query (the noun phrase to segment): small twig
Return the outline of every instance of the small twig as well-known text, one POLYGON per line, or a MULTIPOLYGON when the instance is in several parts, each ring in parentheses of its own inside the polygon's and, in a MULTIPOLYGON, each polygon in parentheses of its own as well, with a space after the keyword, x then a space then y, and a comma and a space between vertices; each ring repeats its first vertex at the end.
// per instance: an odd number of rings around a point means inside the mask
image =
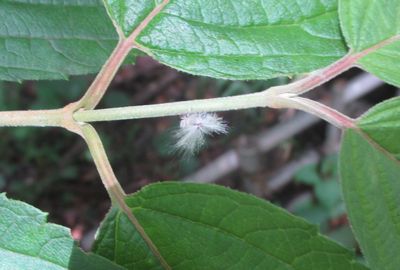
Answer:
POLYGON ((277 100, 278 108, 292 108, 302 110, 311 114, 315 115, 324 120, 341 129, 352 128, 356 127, 354 120, 349 117, 330 107, 316 101, 311 100, 306 98, 299 97, 291 94, 281 94, 279 97, 279 102, 277 100))
POLYGON ((312 90, 336 77, 349 69, 354 66, 354 65, 358 59, 353 54, 349 53, 344 57, 335 62, 327 67, 313 72, 304 78, 288 85, 278 86, 270 90, 276 94, 287 94, 300 95, 312 90))
POLYGON ((201 100, 195 100, 160 104, 136 106, 98 110, 94 111, 79 111, 74 114, 75 121, 84 122, 89 122, 119 120, 160 117, 186 114, 187 113, 225 111, 261 107, 284 108, 291 108, 300 109, 316 115, 341 128, 353 127, 352 120, 344 115, 319 103, 303 98, 297 98, 297 95, 313 89, 322 83, 348 69, 354 62, 356 58, 352 55, 348 55, 327 68, 316 72, 301 80, 290 84, 282 86, 273 87, 262 92, 242 95, 201 100))
POLYGON ((344 57, 327 67, 316 71, 311 73, 303 79, 298 81, 291 84, 276 87, 275 89, 270 89, 277 94, 291 94, 300 95, 311 90, 336 77, 342 73, 353 67, 358 66, 357 61, 369 54, 374 52, 396 41, 400 40, 400 35, 397 35, 381 42, 363 51, 355 53, 351 51, 344 57))
POLYGON ((175 102, 150 105, 131 106, 116 108, 85 111, 79 111, 74 114, 75 120, 81 122, 95 122, 100 121, 123 120, 132 119, 153 118, 167 116, 182 115, 187 113, 204 112, 225 111, 267 106, 273 98, 268 98, 269 95, 266 91, 261 93, 257 93, 244 95, 199 100, 195 100, 175 102))
POLYGON ((95 129, 90 125, 86 124, 82 126, 82 132, 93 158, 102 181, 114 205, 118 206, 127 216, 152 252, 155 257, 157 257, 161 264, 166 269, 171 269, 170 267, 147 234, 125 201, 126 195, 119 183, 112 169, 100 138, 95 129))
POLYGON ((61 127, 66 129, 79 135, 83 135, 81 133, 80 125, 73 119, 73 113, 75 110, 76 103, 71 103, 64 107, 60 109, 44 110, 37 110, 15 111, 0 111, 0 126, 11 127, 29 126, 36 127, 61 127))
POLYGON ((0 126, 7 127, 25 126, 42 127, 58 127, 62 125, 61 124, 64 112, 60 109, 54 110, 36 110, 14 111, 0 111, 0 126))
POLYGON ((132 43, 124 39, 119 41, 116 47, 98 74, 95 79, 82 98, 77 102, 77 108, 81 108, 89 110, 95 108, 98 104, 104 95, 115 75, 124 60, 132 49, 132 43))
POLYGON ((95 163, 100 175, 104 185, 109 195, 113 202, 123 199, 126 195, 119 183, 108 160, 108 158, 100 138, 95 129, 90 125, 86 124, 82 126, 82 131, 85 140, 88 146, 95 163))
POLYGON ((352 119, 320 103, 305 98, 301 98, 294 95, 282 94, 276 95, 274 92, 264 91, 265 92, 242 95, 209 99, 185 101, 150 105, 133 106, 117 108, 86 111, 79 111, 74 114, 75 121, 89 123, 87 122, 108 121, 134 119, 151 118, 169 116, 181 115, 189 113, 206 112, 227 111, 261 107, 284 108, 292 108, 302 110, 318 116, 340 128, 354 127, 352 119))

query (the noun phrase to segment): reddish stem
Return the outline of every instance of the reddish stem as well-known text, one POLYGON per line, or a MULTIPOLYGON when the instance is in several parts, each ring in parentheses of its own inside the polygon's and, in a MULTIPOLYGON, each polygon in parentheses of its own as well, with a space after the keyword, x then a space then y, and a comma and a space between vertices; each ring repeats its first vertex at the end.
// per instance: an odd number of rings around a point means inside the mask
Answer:
POLYGON ((94 109, 100 101, 104 95, 107 89, 114 77, 118 69, 131 50, 132 48, 132 43, 125 39, 120 41, 119 41, 116 47, 111 55, 93 82, 84 95, 77 104, 78 108, 90 109, 94 109))
POLYGON ((326 68, 321 70, 314 73, 314 76, 309 76, 307 80, 300 80, 298 85, 296 88, 300 90, 300 94, 308 90, 305 89, 312 89, 334 78, 345 71, 349 69, 353 66, 356 61, 355 57, 349 53, 348 55, 336 62, 326 68))

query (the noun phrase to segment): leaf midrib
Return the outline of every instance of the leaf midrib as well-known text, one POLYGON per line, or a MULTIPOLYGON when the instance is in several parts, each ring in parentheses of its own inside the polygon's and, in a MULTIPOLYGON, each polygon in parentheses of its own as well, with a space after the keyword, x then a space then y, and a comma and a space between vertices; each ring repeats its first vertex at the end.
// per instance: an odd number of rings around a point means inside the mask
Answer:
MULTIPOLYGON (((278 261, 288 267, 292 270, 296 270, 292 264, 292 263, 296 261, 297 257, 296 257, 290 262, 284 260, 284 259, 280 258, 273 254, 268 253, 267 251, 248 241, 240 236, 233 233, 225 230, 221 228, 215 227, 209 224, 200 222, 201 221, 195 221, 183 216, 151 208, 147 206, 146 207, 142 206, 132 207, 132 211, 143 209, 141 210, 147 210, 166 215, 177 219, 181 219, 187 222, 196 224, 203 227, 222 233, 228 236, 256 249, 262 253, 278 261)), ((346 254, 337 252, 324 252, 322 253, 335 254, 341 256, 346 256, 346 254)), ((298 230, 305 231, 300 228, 285 228, 285 230, 298 230)), ((308 251, 300 256, 304 256, 315 251, 308 251)), ((311 239, 319 235, 317 234, 315 235, 310 235, 310 239, 311 239)), ((275 228, 270 230, 276 230, 275 228)))
POLYGON ((133 211, 136 209, 140 209, 147 210, 162 214, 167 215, 171 217, 183 220, 187 222, 197 224, 203 227, 205 227, 209 229, 223 233, 230 237, 238 240, 241 242, 258 250, 262 253, 277 260, 281 263, 289 267, 290 267, 291 270, 295 270, 292 265, 291 266, 289 262, 287 262, 280 258, 275 256, 275 255, 267 253, 266 251, 259 247, 241 238, 237 235, 233 233, 220 228, 214 227, 209 224, 203 223, 199 221, 195 221, 185 217, 179 215, 158 210, 147 207, 136 207, 131 210, 133 211))
POLYGON ((337 58, 343 56, 343 54, 334 55, 312 54, 286 54, 282 53, 272 54, 250 54, 246 53, 236 54, 208 54, 200 52, 186 51, 185 50, 183 54, 182 52, 182 51, 171 49, 165 49, 154 47, 146 46, 142 46, 152 51, 153 52, 158 52, 174 54, 178 54, 182 55, 182 54, 193 56, 202 57, 225 58, 231 58, 250 57, 255 58, 278 57, 295 57, 312 56, 324 58, 337 58))
POLYGON ((165 15, 177 18, 189 23, 196 24, 209 27, 218 28, 224 28, 240 30, 246 29, 259 28, 264 28, 287 27, 296 26, 301 27, 304 23, 322 16, 337 12, 337 9, 331 9, 333 10, 328 10, 323 13, 318 14, 310 17, 305 17, 300 20, 289 23, 273 23, 269 24, 239 25, 218 24, 214 24, 210 22, 206 22, 194 19, 186 18, 175 14, 169 13, 166 11, 161 12, 158 16, 161 14, 165 14, 165 15))

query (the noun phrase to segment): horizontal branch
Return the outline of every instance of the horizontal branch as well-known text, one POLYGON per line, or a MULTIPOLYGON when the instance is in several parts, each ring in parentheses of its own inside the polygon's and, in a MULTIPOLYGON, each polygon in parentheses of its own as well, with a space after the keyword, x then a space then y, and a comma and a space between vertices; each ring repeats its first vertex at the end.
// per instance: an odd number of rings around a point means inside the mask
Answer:
POLYGON ((21 126, 42 127, 61 127, 78 134, 78 135, 82 135, 80 126, 73 118, 73 113, 76 108, 76 103, 71 103, 64 107, 60 109, 46 110, 37 110, 15 111, 0 111, 0 127, 6 126, 7 127, 17 127, 21 126))
POLYGON ((273 99, 268 100, 270 96, 268 92, 257 93, 228 97, 186 101, 150 105, 132 106, 116 108, 84 111, 85 110, 74 112, 74 120, 81 122, 86 122, 109 121, 148 118, 181 115, 188 113, 226 111, 268 106, 273 99))
POLYGON ((55 110, 36 110, 14 111, 0 111, 0 126, 6 126, 11 127, 24 126, 43 127, 47 127, 51 126, 54 127, 58 127, 62 125, 63 111, 59 109, 55 110))
MULTIPOLYGON (((81 107, 84 99, 79 102, 66 107, 67 111, 65 109, 44 111, 6 112, 0 113, 0 126, 58 126, 65 127, 70 130, 73 127, 83 123, 148 118, 182 115, 187 113, 227 111, 234 110, 263 107, 277 108, 293 108, 302 110, 316 115, 339 127, 347 127, 352 126, 352 120, 336 111, 316 102, 301 98, 295 99, 297 95, 313 89, 329 79, 334 77, 351 67, 359 56, 350 54, 328 67, 313 73, 301 80, 282 86, 276 86, 258 93, 208 99, 184 101, 160 104, 134 106, 95 110, 81 107)), ((92 101, 86 104, 94 104, 92 101)))
POLYGON ((290 94, 284 94, 276 95, 267 91, 265 92, 228 97, 187 101, 158 104, 152 105, 134 106, 109 109, 105 109, 86 111, 79 111, 74 114, 74 119, 79 122, 86 122, 109 121, 135 119, 150 118, 181 115, 188 113, 226 111, 262 107, 299 109, 317 116, 323 119, 339 128, 349 128, 354 127, 354 120, 331 108, 318 102, 303 98, 290 94))

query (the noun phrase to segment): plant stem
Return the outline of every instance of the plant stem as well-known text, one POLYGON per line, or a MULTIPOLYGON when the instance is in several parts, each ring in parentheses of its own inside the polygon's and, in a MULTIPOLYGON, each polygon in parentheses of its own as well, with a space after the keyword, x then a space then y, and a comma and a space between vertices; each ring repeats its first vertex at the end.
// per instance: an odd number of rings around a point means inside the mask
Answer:
POLYGON ((91 109, 95 108, 100 101, 104 95, 115 75, 118 69, 121 65, 131 50, 134 44, 125 39, 121 39, 118 43, 116 47, 108 59, 95 79, 82 98, 78 102, 78 108, 91 109))
POLYGON ((7 126, 12 127, 23 126, 46 127, 57 127, 61 126, 63 115, 64 113, 62 109, 58 109, 54 110, 39 110, 17 111, 0 111, 0 126, 7 126))
POLYGON ((299 97, 295 95, 289 94, 283 94, 279 95, 279 99, 276 103, 278 107, 285 108, 290 108, 302 110, 311 114, 315 115, 320 118, 324 120, 341 129, 352 128, 356 127, 355 121, 352 119, 330 107, 318 102, 305 98, 299 97))
POLYGON ((112 201, 113 205, 119 207, 127 216, 154 255, 165 269, 171 269, 171 268, 162 256, 155 245, 149 237, 125 201, 126 195, 119 183, 110 164, 99 135, 91 125, 86 124, 81 127, 83 135, 93 158, 102 181, 112 201))
POLYGON ((62 127, 72 132, 82 135, 80 126, 73 118, 73 113, 76 108, 76 103, 71 103, 64 107, 60 109, 46 110, 38 110, 16 111, 0 111, 0 127, 4 126, 13 127, 21 126, 44 127, 62 127))
POLYGON ((344 72, 353 67, 357 59, 351 54, 349 54, 327 67, 316 71, 309 74, 309 75, 302 79, 290 84, 276 87, 270 90, 277 94, 293 94, 300 95, 313 89, 329 81, 344 72))
POLYGON ((113 202, 117 201, 121 198, 124 198, 126 195, 119 183, 116 177, 110 164, 106 153, 100 138, 95 129, 90 125, 84 124, 81 128, 86 142, 88 146, 97 168, 104 185, 109 195, 113 202))
POLYGON ((355 53, 350 51, 347 55, 325 68, 315 71, 311 73, 303 79, 293 83, 286 85, 276 87, 270 90, 278 94, 293 94, 300 95, 313 89, 327 82, 336 77, 342 73, 355 66, 357 66, 357 61, 371 53, 375 52, 381 48, 394 42, 400 40, 400 35, 396 35, 375 45, 360 52, 355 53))
POLYGON ((106 121, 131 119, 152 118, 166 116, 180 115, 188 113, 222 111, 235 110, 258 107, 266 107, 269 103, 268 98, 269 94, 266 92, 257 93, 237 96, 207 99, 176 102, 150 105, 134 106, 116 108, 95 110, 96 111, 79 111, 74 114, 74 120, 81 122, 87 122, 106 121))
POLYGON ((66 122, 70 126, 74 123, 85 123, 101 121, 108 121, 158 117, 180 115, 188 113, 224 111, 261 107, 282 108, 294 108, 299 109, 315 114, 337 126, 346 127, 351 124, 350 119, 336 111, 316 102, 306 101, 306 99, 294 99, 294 96, 309 91, 322 83, 346 70, 354 64, 355 59, 358 59, 358 55, 349 55, 341 59, 327 68, 315 72, 303 79, 287 85, 273 87, 259 93, 209 99, 185 101, 150 105, 135 106, 96 110, 88 109, 75 110, 86 100, 91 107, 95 104, 104 92, 93 92, 96 97, 83 98, 79 103, 70 108, 69 113, 73 112, 73 119, 65 120, 61 110, 18 112, 6 112, 0 113, 0 125, 17 126, 60 126, 67 127, 66 122))
POLYGON ((320 103, 304 98, 298 97, 293 94, 282 94, 276 95, 267 91, 264 92, 228 97, 210 99, 176 102, 159 104, 116 108, 87 111, 79 111, 74 114, 75 120, 81 122, 87 122, 108 121, 134 119, 150 118, 179 115, 188 113, 226 111, 243 109, 261 107, 284 108, 290 108, 302 110, 315 115, 340 128, 345 128, 354 127, 354 123, 352 119, 329 107, 320 103))
POLYGON ((354 126, 352 119, 322 104, 303 98, 296 98, 296 96, 312 89, 327 81, 350 68, 359 57, 349 54, 328 67, 313 73, 303 79, 287 85, 273 87, 262 92, 237 96, 198 100, 176 102, 151 105, 133 106, 92 111, 79 111, 74 113, 74 120, 81 122, 90 122, 120 120, 161 117, 166 116, 180 115, 188 113, 225 111, 261 107, 284 108, 293 108, 302 110, 318 116, 338 127, 343 128, 354 126))

